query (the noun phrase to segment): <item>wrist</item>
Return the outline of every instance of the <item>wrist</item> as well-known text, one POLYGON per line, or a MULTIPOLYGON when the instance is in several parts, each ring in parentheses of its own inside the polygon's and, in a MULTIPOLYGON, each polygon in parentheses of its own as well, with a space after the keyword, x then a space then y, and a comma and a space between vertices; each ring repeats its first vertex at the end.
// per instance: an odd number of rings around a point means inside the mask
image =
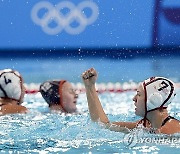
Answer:
POLYGON ((95 84, 88 84, 86 85, 85 83, 85 88, 88 89, 95 89, 95 84))

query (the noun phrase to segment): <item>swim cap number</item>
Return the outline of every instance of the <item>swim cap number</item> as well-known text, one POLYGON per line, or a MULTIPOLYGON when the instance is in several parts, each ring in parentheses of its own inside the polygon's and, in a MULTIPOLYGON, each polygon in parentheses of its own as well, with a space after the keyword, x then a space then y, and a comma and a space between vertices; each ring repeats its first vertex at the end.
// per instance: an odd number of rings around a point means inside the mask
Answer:
POLYGON ((8 85, 6 84, 11 83, 11 80, 9 78, 7 81, 6 76, 4 76, 5 84, 8 85))
POLYGON ((162 83, 160 84, 165 85, 157 90, 160 91, 161 91, 169 86, 166 82, 162 81, 162 83))

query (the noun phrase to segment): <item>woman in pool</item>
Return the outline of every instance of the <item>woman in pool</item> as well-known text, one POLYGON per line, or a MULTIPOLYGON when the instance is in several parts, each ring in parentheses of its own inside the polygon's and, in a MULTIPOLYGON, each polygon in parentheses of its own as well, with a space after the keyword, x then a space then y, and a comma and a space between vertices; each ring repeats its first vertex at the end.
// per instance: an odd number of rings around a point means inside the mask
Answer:
POLYGON ((21 105, 23 102, 24 97, 25 93, 25 88, 23 82, 23 80, 19 72, 9 69, 3 69, 5 70, 0 70, 0 115, 10 114, 21 113, 25 113, 28 111, 27 108, 21 105))
POLYGON ((73 88, 71 83, 65 80, 54 81, 54 80, 52 81, 47 81, 41 84, 40 87, 40 92, 42 96, 48 104, 50 109, 54 111, 59 111, 65 113, 76 113, 77 110, 76 105, 77 100, 78 96, 73 88))
POLYGON ((175 93, 174 83, 168 79, 161 77, 153 77, 144 81, 145 82, 141 83, 137 89, 137 93, 134 97, 133 100, 135 103, 135 114, 139 116, 143 117, 143 119, 135 122, 110 122, 103 109, 95 89, 95 83, 97 79, 97 73, 95 69, 91 68, 86 71, 82 74, 82 79, 85 85, 88 104, 90 114, 92 121, 98 122, 99 121, 105 124, 105 126, 111 130, 125 132, 125 133, 130 131, 129 130, 137 127, 138 125, 143 124, 144 126, 152 129, 157 133, 171 134, 178 133, 180 132, 180 121, 168 115, 167 108, 168 104, 169 105, 176 94, 175 93))

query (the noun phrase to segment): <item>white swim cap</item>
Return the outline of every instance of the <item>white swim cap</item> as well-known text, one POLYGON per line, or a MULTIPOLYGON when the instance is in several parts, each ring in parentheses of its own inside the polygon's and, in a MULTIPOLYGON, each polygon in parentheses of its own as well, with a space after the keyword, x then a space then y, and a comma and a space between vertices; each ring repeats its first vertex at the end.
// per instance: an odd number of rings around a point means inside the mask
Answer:
POLYGON ((176 94, 175 91, 175 84, 170 80, 166 78, 162 77, 153 77, 148 79, 143 82, 143 86, 145 91, 145 100, 146 112, 148 112, 161 108, 166 108, 171 102, 176 94))
POLYGON ((18 101, 20 101, 21 96, 22 92, 22 78, 20 74, 19 73, 19 72, 9 69, 3 69, 5 70, 0 70, 0 98, 8 98, 18 101))

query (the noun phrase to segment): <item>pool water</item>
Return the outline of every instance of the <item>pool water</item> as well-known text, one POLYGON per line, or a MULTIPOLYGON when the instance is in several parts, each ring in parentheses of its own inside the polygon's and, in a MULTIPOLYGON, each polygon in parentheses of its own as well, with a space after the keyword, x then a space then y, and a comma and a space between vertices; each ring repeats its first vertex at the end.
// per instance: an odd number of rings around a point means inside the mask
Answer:
MULTIPOLYGON (((1 153, 63 153, 160 153, 179 153, 180 147, 180 142, 175 144, 173 143, 166 144, 162 143, 139 143, 132 146, 128 146, 125 143, 125 134, 118 132, 111 131, 102 127, 101 125, 91 122, 88 110, 87 102, 85 93, 79 94, 77 105, 80 114, 74 115, 67 115, 50 112, 47 105, 44 101, 39 93, 35 94, 26 95, 24 105, 31 111, 25 115, 17 114, 19 115, 8 115, 0 117, 0 147, 1 153)), ((134 121, 140 119, 134 113, 134 105, 132 98, 136 92, 130 91, 128 92, 118 93, 106 92, 99 94, 103 106, 111 121, 134 121)), ((180 90, 178 89, 176 97, 173 102, 169 107, 169 111, 171 115, 179 119, 180 119, 180 90)), ((179 134, 175 135, 178 137, 179 134)))
POLYGON ((138 82, 142 81, 152 76, 162 76, 173 79, 176 82, 180 82, 180 71, 178 71, 180 67, 180 61, 179 56, 175 57, 152 57, 144 58, 122 59, 95 58, 79 58, 81 59, 73 58, 69 58, 57 57, 46 59, 48 58, 27 58, 29 57, 23 58, 0 58, 0 63, 1 69, 10 68, 18 70, 22 75, 26 83, 41 83, 44 81, 54 79, 59 79, 59 78, 68 80, 75 83, 81 82, 81 74, 86 70, 92 67, 96 69, 99 75, 97 82, 101 82, 106 83, 111 82, 115 83, 116 82, 127 82, 131 80, 138 82))

